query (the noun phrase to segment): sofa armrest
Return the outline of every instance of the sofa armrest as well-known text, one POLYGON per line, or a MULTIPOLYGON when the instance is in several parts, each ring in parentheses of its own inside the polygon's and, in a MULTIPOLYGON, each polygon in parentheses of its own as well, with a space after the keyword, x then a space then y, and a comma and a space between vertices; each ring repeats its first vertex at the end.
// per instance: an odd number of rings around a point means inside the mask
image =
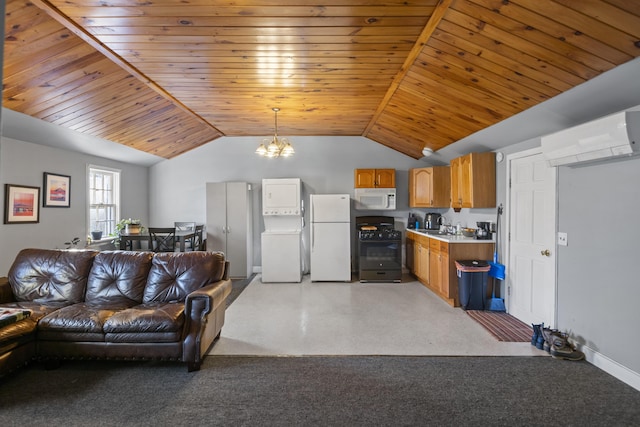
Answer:
POLYGON ((16 302, 7 277, 0 277, 0 303, 16 302))
POLYGON ((228 280, 229 278, 229 265, 230 265, 229 261, 225 261, 224 269, 224 273, 222 277, 222 280, 228 280))
POLYGON ((231 291, 231 280, 227 279, 208 285, 189 294, 185 301, 185 336, 183 342, 183 361, 187 362, 190 371, 199 369, 203 356, 213 343, 221 330, 224 319, 224 310, 226 310, 226 299, 231 291))

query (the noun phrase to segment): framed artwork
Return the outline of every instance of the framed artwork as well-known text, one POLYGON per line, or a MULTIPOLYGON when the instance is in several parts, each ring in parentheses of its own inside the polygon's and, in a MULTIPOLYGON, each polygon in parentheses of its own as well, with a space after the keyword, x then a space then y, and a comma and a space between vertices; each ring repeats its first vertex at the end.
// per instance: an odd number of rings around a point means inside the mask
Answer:
POLYGON ((43 185, 43 207, 70 207, 70 176, 63 175, 44 172, 43 185))
POLYGON ((5 184, 5 211, 4 224, 31 223, 39 223, 39 205, 40 187, 23 186, 10 184, 5 184))

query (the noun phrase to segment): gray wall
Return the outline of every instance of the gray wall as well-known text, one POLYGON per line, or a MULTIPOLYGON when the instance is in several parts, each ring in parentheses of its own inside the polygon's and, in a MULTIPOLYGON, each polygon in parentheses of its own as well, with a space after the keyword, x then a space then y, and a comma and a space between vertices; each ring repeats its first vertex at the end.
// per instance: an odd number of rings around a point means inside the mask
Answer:
POLYGON ((627 160, 582 167, 559 167, 559 220, 558 229, 568 233, 568 247, 558 246, 558 325, 576 336, 583 344, 634 371, 640 373, 640 307, 640 283, 638 269, 640 241, 640 228, 638 224, 638 213, 640 209, 640 157, 627 160))
MULTIPOLYGON (((338 193, 354 194, 354 168, 396 168, 397 211, 358 211, 352 208, 352 216, 367 215, 388 215, 396 218, 396 228, 406 227, 408 212, 408 169, 429 166, 426 161, 416 160, 362 137, 290 137, 296 152, 292 158, 265 159, 253 153, 260 142, 260 138, 242 137, 224 137, 170 160, 159 163, 150 168, 150 223, 159 225, 188 220, 205 222, 205 182, 244 181, 253 184, 254 234, 254 266, 261 266, 260 234, 264 229, 261 212, 261 179, 266 178, 282 178, 297 177, 302 179, 307 200, 309 194, 338 193)), ((478 221, 495 219, 495 210, 464 210, 457 215, 447 210, 431 209, 446 214, 451 220, 474 224, 478 221)), ((428 209, 411 209, 412 212, 424 214, 428 209)))
POLYGON ((75 237, 80 237, 85 243, 87 232, 87 165, 91 164, 120 169, 122 188, 121 199, 123 207, 122 217, 137 217, 146 222, 148 218, 148 168, 114 161, 102 158, 3 137, 0 143, 0 181, 3 185, 0 192, 4 210, 4 183, 41 187, 42 193, 43 172, 57 173, 71 176, 70 208, 44 208, 40 200, 40 221, 36 224, 0 224, 0 276, 5 276, 15 256, 21 249, 29 247, 46 248, 64 248, 64 243, 75 237))

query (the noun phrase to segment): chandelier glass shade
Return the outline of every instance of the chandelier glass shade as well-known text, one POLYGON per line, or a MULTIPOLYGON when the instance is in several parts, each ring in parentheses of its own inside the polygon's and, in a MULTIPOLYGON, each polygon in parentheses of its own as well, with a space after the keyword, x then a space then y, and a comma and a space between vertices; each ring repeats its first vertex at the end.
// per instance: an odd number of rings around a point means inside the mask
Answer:
POLYGON ((255 153, 261 156, 270 158, 283 157, 291 157, 295 152, 287 138, 279 138, 277 134, 278 133, 277 120, 277 114, 280 109, 278 108, 273 108, 275 115, 275 135, 271 138, 265 138, 256 150, 255 153))

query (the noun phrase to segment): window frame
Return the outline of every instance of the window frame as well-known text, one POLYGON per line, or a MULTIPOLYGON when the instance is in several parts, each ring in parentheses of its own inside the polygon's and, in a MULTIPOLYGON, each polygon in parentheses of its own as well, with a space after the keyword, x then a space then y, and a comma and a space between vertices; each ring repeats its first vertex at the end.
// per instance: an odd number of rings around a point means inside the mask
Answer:
POLYGON ((99 230, 103 231, 103 240, 116 232, 115 226, 119 220, 121 207, 121 178, 122 170, 93 164, 88 164, 86 176, 87 188, 87 235, 91 235, 91 231, 99 230), (111 190, 113 201, 112 203, 101 203, 95 204, 93 198, 96 191, 105 191, 104 185, 99 189, 94 188, 94 183, 91 176, 97 172, 103 173, 105 175, 110 175, 113 179, 113 187, 111 190), (101 220, 107 226, 96 228, 92 216, 92 211, 101 207, 108 209, 112 207, 111 215, 108 213, 105 214, 105 219, 101 220))

